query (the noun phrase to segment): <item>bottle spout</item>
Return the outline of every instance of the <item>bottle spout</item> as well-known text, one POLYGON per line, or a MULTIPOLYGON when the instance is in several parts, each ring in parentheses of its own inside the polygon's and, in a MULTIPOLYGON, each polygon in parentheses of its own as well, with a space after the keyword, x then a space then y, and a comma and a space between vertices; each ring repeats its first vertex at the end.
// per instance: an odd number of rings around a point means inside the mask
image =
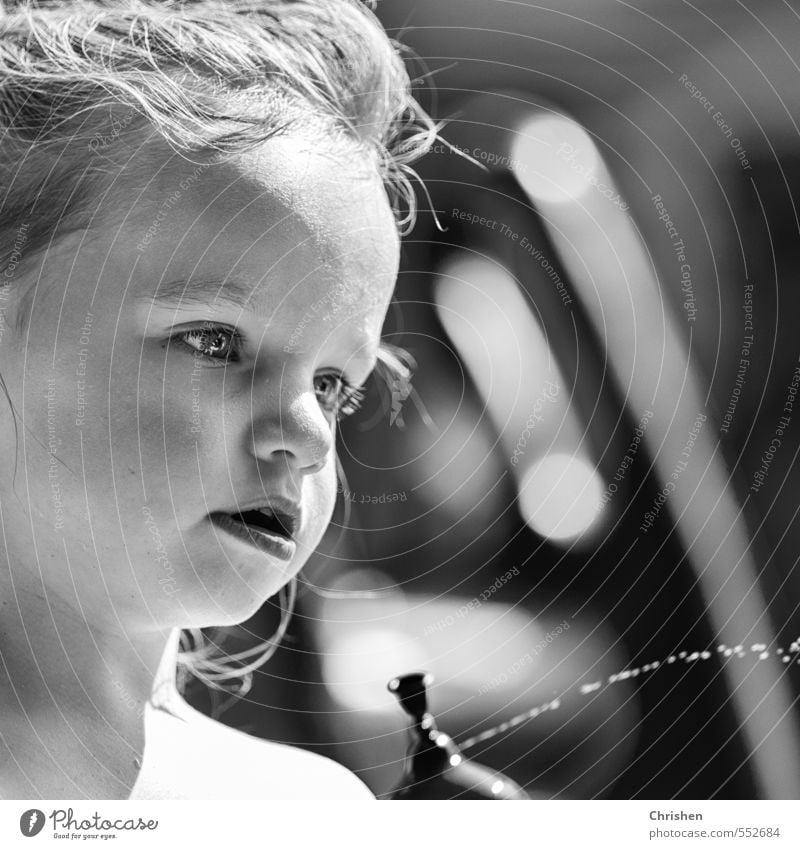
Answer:
POLYGON ((433 677, 430 673, 416 672, 394 678, 387 684, 388 688, 398 699, 401 706, 417 725, 422 724, 427 717, 431 716, 428 711, 427 698, 427 689, 433 682, 433 677))
POLYGON ((465 757, 453 740, 438 729, 434 718, 428 708, 427 691, 433 682, 431 673, 415 672, 394 678, 387 684, 388 688, 398 699, 403 709, 412 718, 411 743, 407 757, 404 777, 389 797, 395 799, 525 799, 530 798, 518 784, 503 774, 483 766, 465 757))

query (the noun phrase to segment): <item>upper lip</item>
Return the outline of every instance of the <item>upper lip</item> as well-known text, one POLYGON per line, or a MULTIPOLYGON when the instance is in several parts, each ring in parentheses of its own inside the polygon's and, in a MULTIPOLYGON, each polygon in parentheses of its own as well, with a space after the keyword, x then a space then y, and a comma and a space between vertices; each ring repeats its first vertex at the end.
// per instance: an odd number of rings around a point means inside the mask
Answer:
POLYGON ((283 527, 290 538, 293 538, 301 523, 301 508, 299 503, 282 496, 273 495, 245 504, 238 505, 231 513, 244 513, 248 511, 257 511, 273 515, 283 527))

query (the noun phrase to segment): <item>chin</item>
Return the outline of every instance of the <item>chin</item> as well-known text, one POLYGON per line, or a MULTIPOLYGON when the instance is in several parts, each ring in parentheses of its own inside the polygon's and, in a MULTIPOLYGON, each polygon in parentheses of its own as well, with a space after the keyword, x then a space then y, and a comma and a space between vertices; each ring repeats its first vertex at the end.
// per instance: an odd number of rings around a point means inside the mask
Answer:
POLYGON ((240 577, 230 576, 229 581, 212 592, 208 583, 204 587, 199 587, 195 604, 190 606, 188 599, 182 612, 192 621, 179 626, 185 628, 228 627, 238 625, 252 618, 269 599, 275 596, 287 585, 299 568, 287 576, 284 569, 273 571, 261 563, 261 574, 256 577, 249 570, 237 569, 240 577))
POLYGON ((182 629, 196 629, 220 627, 231 627, 239 625, 249 620, 256 614, 268 598, 250 598, 240 600, 231 600, 228 604, 210 607, 206 599, 204 604, 195 606, 194 610, 186 609, 182 611, 178 622, 175 617, 167 624, 171 627, 182 629))

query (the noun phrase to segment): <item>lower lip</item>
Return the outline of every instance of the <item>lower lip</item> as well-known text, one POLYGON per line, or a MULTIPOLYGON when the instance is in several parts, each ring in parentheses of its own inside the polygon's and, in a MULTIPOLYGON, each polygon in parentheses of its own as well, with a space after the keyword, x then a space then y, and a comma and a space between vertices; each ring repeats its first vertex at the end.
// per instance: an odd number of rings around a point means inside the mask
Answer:
POLYGON ((291 540, 244 523, 235 520, 225 514, 216 513, 211 515, 211 521, 219 528, 224 530, 263 552, 286 562, 290 561, 294 558, 296 551, 296 543, 291 540))

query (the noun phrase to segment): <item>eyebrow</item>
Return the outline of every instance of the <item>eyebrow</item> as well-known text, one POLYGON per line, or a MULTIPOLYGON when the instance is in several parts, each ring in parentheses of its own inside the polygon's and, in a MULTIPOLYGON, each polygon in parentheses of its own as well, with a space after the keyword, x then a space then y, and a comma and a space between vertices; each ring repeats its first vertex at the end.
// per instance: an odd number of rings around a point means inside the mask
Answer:
POLYGON ((142 299, 155 305, 175 308, 224 303, 246 309, 253 293, 253 287, 234 279, 197 279, 193 280, 180 279, 160 284, 154 294, 143 296, 142 299))

